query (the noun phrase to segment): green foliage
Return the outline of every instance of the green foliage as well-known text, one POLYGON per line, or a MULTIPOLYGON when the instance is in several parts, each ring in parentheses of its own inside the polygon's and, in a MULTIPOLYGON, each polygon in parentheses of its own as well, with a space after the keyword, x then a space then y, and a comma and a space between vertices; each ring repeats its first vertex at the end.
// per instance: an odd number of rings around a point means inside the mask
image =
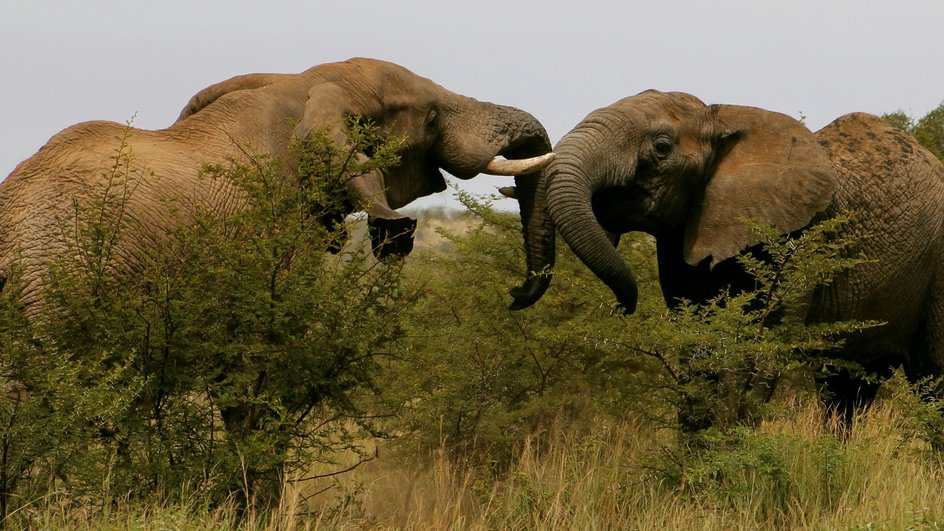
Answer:
MULTIPOLYGON (((617 347, 587 341, 587 336, 596 335, 614 324, 612 295, 572 254, 561 255, 555 270, 554 286, 536 306, 523 311, 509 311, 507 290, 521 279, 524 260, 520 224, 516 216, 492 210, 489 199, 460 194, 460 199, 474 215, 471 228, 464 235, 441 231, 456 249, 450 254, 412 254, 405 274, 423 283, 423 298, 411 308, 407 336, 410 354, 389 366, 387 386, 390 398, 405 404, 400 428, 415 436, 406 440, 430 450, 444 442, 454 455, 499 464, 506 463, 513 449, 530 433, 544 429, 558 416, 579 424, 592 409, 616 411, 628 401, 609 385, 618 383, 618 390, 632 390, 641 364, 635 361, 622 364, 608 363, 617 347)), ((626 250, 639 258, 651 256, 652 244, 648 239, 623 245, 626 250)), ((649 268, 649 288, 659 289, 649 268)))
POLYGON ((941 392, 944 387, 944 376, 925 377, 911 383, 901 372, 897 371, 887 382, 891 399, 901 412, 898 428, 905 437, 924 441, 937 451, 944 449, 944 404, 941 399, 941 392))
POLYGON ((110 455, 93 442, 99 437, 99 427, 110 419, 127 411, 141 383, 131 375, 128 366, 112 364, 95 368, 85 364, 76 364, 67 356, 53 355, 56 349, 49 344, 50 339, 38 335, 34 327, 25 317, 14 296, 22 286, 20 276, 13 274, 0 297, 0 384, 4 393, 0 399, 0 518, 4 518, 15 508, 45 496, 60 477, 73 474, 89 466, 107 466, 110 455))
POLYGON ((920 119, 916 124, 912 133, 919 142, 933 153, 939 159, 944 160, 944 102, 936 108, 920 119))
POLYGON ((913 118, 903 111, 899 110, 892 113, 886 113, 881 116, 884 120, 897 129, 910 134, 914 127, 914 122, 913 118))
MULTIPOLYGON (((856 368, 855 364, 829 358, 829 352, 842 344, 843 335, 876 323, 807 323, 806 310, 815 290, 866 259, 851 254, 851 244, 863 235, 851 232, 851 217, 835 218, 794 237, 781 236, 773 229, 755 226, 764 250, 741 258, 743 268, 755 278, 756 290, 722 295, 706 304, 686 304, 670 312, 663 304, 655 267, 653 241, 638 237, 625 238, 620 248, 640 282, 640 304, 634 316, 615 313, 611 292, 568 252, 560 252, 553 287, 536 306, 521 312, 505 311, 506 289, 516 281, 522 261, 519 227, 514 217, 492 211, 488 201, 462 194, 462 200, 478 221, 466 235, 446 234, 456 248, 455 254, 412 257, 407 273, 425 280, 424 295, 408 319, 409 356, 390 365, 388 389, 405 404, 405 425, 423 448, 445 447, 473 460, 504 464, 528 434, 545 429, 554 419, 578 425, 595 414, 642 417, 669 429, 690 429, 695 439, 683 438, 684 443, 708 444, 696 438, 710 424, 723 434, 733 427, 758 424, 767 415, 774 385, 788 375, 795 382, 809 381, 811 372, 856 368)), ((687 460, 685 448, 675 452, 677 459, 687 460)))
POLYGON ((403 332, 402 319, 415 294, 400 281, 401 262, 376 263, 364 243, 346 248, 335 258, 324 251, 344 238, 324 222, 338 217, 345 179, 395 163, 396 142, 382 143, 370 123, 351 123, 351 144, 341 149, 319 134, 292 146, 301 163, 291 172, 279 161, 247 154, 247 162, 207 167, 203 175, 244 200, 243 207, 227 213, 197 205, 163 204, 185 223, 163 235, 140 234, 132 229, 125 208, 142 178, 129 172, 133 155, 123 141, 106 184, 93 201, 79 205, 60 223, 61 245, 70 250, 51 265, 45 280, 49 288, 40 318, 28 322, 16 302, 16 277, 9 281, 0 307, 4 395, 0 409, 9 461, 0 462, 1 499, 28 502, 27 493, 58 484, 71 500, 147 496, 153 493, 198 492, 213 502, 237 496, 247 503, 275 503, 285 480, 302 478, 314 461, 329 462, 339 449, 357 449, 356 437, 374 429, 361 405, 361 394, 373 390, 380 357, 392 355, 403 332), (139 238, 157 237, 160 253, 135 255, 145 265, 132 270, 119 258, 138 251, 139 238), (369 144, 377 157, 367 162, 357 157, 369 144))
POLYGON ((625 326, 613 329, 605 338, 625 346, 628 355, 641 355, 657 359, 663 371, 662 380, 655 381, 654 396, 659 396, 678 414, 682 429, 693 435, 710 426, 722 429, 744 423, 755 424, 762 419, 777 382, 786 375, 811 370, 857 369, 856 364, 828 358, 829 352, 842 344, 842 335, 876 324, 855 322, 807 323, 807 307, 817 288, 828 284, 834 276, 862 262, 864 258, 849 256, 849 249, 860 235, 848 233, 850 218, 838 217, 815 226, 798 236, 781 236, 769 227, 753 226, 761 241, 760 252, 740 256, 739 260, 745 271, 753 277, 756 288, 740 293, 724 293, 704 304, 685 303, 675 310, 649 318, 627 317, 625 326))
MULTIPOLYGON (((835 506, 840 500, 848 465, 840 441, 833 435, 823 435, 813 438, 790 434, 771 434, 744 427, 738 427, 726 432, 713 431, 705 439, 707 449, 690 462, 683 479, 685 490, 691 495, 697 495, 721 509, 747 510, 752 504, 758 507, 764 520, 782 518, 793 505, 805 506, 815 504, 820 507, 835 506)), ((790 527, 788 521, 780 521, 779 525, 790 527)))

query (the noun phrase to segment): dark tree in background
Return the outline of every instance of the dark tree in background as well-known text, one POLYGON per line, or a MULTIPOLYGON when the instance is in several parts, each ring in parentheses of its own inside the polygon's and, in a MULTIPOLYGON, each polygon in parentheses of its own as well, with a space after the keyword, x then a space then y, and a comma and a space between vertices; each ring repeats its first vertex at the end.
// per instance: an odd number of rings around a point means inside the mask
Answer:
POLYGON ((944 161, 944 101, 939 106, 917 121, 903 111, 898 111, 883 115, 886 120, 897 128, 913 135, 916 140, 940 159, 944 161))

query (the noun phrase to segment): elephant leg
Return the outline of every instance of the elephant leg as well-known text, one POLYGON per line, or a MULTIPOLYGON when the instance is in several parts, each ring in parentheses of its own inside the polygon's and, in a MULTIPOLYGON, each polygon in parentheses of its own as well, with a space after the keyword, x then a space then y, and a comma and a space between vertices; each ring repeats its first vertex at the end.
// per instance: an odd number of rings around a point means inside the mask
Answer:
POLYGON ((368 227, 372 242, 372 248, 375 256, 380 260, 390 256, 405 257, 411 252, 413 248, 416 220, 407 217, 395 219, 376 218, 369 215, 368 227))
POLYGON ((904 365, 905 372, 912 382, 927 376, 944 376, 944 270, 944 264, 940 264, 930 290, 924 325, 919 331, 915 341, 916 345, 911 349, 912 354, 904 365))
POLYGON ((714 372, 693 369, 692 364, 702 353, 695 351, 690 351, 680 355, 680 367, 678 383, 677 410, 678 423, 681 434, 692 442, 696 440, 699 433, 713 426, 716 420, 715 406, 719 403, 720 375, 714 372))
MULTIPOLYGON (((944 274, 940 270, 943 265, 939 269, 930 290, 925 321, 917 333, 903 367, 905 374, 913 385, 928 377, 939 379, 929 385, 923 385, 919 388, 922 399, 932 404, 940 404, 944 394, 944 372, 944 274)), ((932 429, 927 432, 932 435, 928 441, 936 451, 944 450, 944 438, 937 429, 932 429)), ((940 419, 934 419, 929 422, 937 423, 940 419)), ((939 415, 944 414, 942 410, 938 408, 939 415)))
POLYGON ((716 375, 700 375, 692 379, 684 379, 679 382, 680 387, 695 386, 698 391, 694 393, 683 390, 680 394, 677 414, 679 429, 683 435, 690 438, 713 426, 715 422, 715 415, 711 405, 716 399, 718 383, 716 375), (710 397, 705 397, 706 393, 711 393, 710 397))
POLYGON ((874 367, 865 367, 865 374, 872 374, 874 378, 868 378, 864 375, 852 372, 844 368, 826 376, 817 378, 821 398, 826 406, 826 412, 828 416, 837 415, 843 432, 847 432, 851 428, 856 412, 870 405, 874 400, 880 386, 880 381, 891 375, 892 369, 890 365, 882 368, 874 367))
POLYGON ((383 180, 383 176, 378 171, 352 178, 347 184, 349 201, 368 213, 368 227, 372 242, 373 253, 379 260, 390 256, 405 257, 411 252, 413 248, 416 220, 398 213, 390 208, 387 202, 383 180))

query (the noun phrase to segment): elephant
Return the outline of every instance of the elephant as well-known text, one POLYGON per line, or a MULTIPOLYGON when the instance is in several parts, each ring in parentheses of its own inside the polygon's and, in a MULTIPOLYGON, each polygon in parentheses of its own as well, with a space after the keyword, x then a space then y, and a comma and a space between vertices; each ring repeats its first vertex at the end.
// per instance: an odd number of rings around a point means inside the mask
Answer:
MULTIPOLYGON (((814 133, 802 123, 786 115, 754 107, 705 103, 690 94, 649 90, 591 112, 555 145, 556 159, 547 167, 543 182, 548 213, 563 239, 584 264, 611 289, 626 313, 634 313, 639 292, 632 272, 614 248, 620 234, 640 230, 655 238, 660 287, 667 306, 676 307, 684 300, 702 304, 726 290, 736 292, 754 285, 735 257, 747 251, 759 256, 760 237, 744 220, 774 227, 781 234, 798 234, 816 222, 854 211, 853 222, 843 230, 870 236, 855 241, 850 253, 868 259, 812 293, 804 318, 807 322, 876 321, 885 324, 848 337, 836 356, 861 364, 867 373, 886 375, 900 365, 910 377, 942 374, 944 359, 944 165, 912 138, 878 117, 863 113, 846 114, 814 133)), ((839 372, 819 382, 827 392, 829 408, 848 420, 854 411, 873 400, 879 384, 848 372, 839 372)))
MULTIPOLYGON (((42 298, 44 268, 67 251, 57 237, 60 219, 77 203, 88 201, 103 185, 124 136, 130 163, 129 173, 141 176, 123 211, 124 221, 132 227, 117 254, 131 271, 144 254, 158 246, 162 235, 186 222, 165 206, 170 202, 199 201, 218 212, 236 211, 242 200, 231 184, 198 176, 206 165, 245 159, 247 154, 264 154, 291 163, 293 140, 321 131, 337 146, 345 146, 351 118, 371 121, 382 138, 401 138, 400 163, 386 170, 367 173, 345 182, 346 211, 323 223, 334 224, 352 211, 366 211, 378 258, 393 254, 403 256, 410 252, 415 221, 396 210, 417 198, 446 190, 442 169, 463 180, 484 173, 513 176, 520 208, 528 270, 540 273, 553 257, 553 228, 547 219, 538 184, 540 171, 553 155, 547 132, 535 117, 517 108, 480 101, 450 91, 398 65, 376 59, 354 58, 346 61, 316 66, 297 74, 246 74, 210 86, 193 97, 173 124, 163 130, 139 130, 115 122, 94 121, 77 124, 57 133, 36 154, 18 165, 0 185, 0 287, 15 260, 22 275, 22 303, 29 309, 42 298)), ((540 297, 549 282, 547 275, 528 275, 522 285, 513 290, 517 304, 526 305, 540 297)), ((355 156, 366 161, 369 154, 359 153, 355 156)))

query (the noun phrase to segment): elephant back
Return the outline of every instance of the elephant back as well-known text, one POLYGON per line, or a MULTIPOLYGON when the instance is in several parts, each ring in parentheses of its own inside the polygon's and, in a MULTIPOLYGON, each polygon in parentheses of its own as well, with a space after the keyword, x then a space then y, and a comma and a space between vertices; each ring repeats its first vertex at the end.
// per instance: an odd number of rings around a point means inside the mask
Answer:
POLYGON ((892 127, 879 117, 862 113, 853 113, 841 117, 814 134, 834 165, 839 178, 836 195, 826 214, 852 213, 854 234, 857 241, 852 252, 870 260, 841 275, 833 284, 815 294, 810 317, 815 320, 857 319, 882 321, 888 323, 867 335, 872 346, 869 350, 895 351, 909 348, 904 338, 911 336, 922 321, 944 248, 944 166, 910 136, 892 127))

